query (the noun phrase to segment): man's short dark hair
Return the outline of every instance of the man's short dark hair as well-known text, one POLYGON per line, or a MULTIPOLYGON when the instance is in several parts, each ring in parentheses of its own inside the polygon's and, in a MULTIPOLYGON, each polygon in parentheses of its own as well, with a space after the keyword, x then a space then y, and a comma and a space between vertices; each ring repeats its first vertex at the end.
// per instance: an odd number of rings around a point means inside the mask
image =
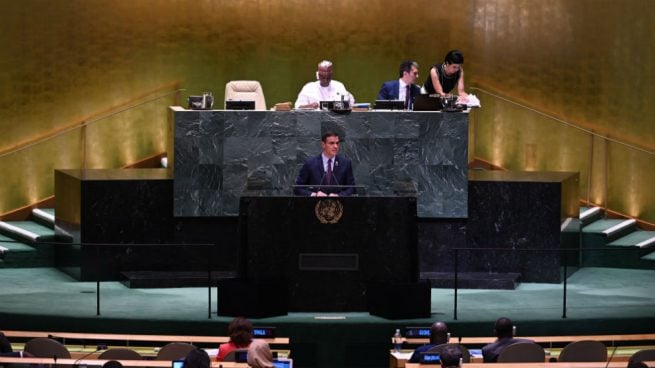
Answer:
POLYGON ((464 62, 464 58, 462 53, 458 50, 450 50, 446 55, 443 61, 447 64, 463 64, 464 62))
POLYGON ((405 72, 409 73, 411 71, 412 67, 416 67, 418 69, 419 66, 417 62, 410 60, 406 60, 401 63, 399 69, 399 78, 402 78, 404 73, 405 72))
POLYGON ((456 346, 450 345, 445 347, 442 350, 440 354, 440 360, 443 367, 459 367, 461 358, 462 358, 462 354, 461 349, 456 346))
POLYGON ((322 136, 321 138, 322 142, 326 142, 326 140, 328 137, 332 137, 336 136, 336 137, 340 138, 340 135, 337 133, 333 131, 326 131, 322 136))
POLYGON ((513 323, 510 318, 505 317, 501 317, 496 321, 494 329, 497 337, 512 337, 513 335, 513 323))

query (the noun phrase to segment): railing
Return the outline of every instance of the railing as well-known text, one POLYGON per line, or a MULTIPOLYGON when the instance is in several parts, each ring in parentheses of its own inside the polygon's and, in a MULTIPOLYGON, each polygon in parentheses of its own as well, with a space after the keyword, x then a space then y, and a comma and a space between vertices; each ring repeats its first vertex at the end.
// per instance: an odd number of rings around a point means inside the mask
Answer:
POLYGON ((32 137, 14 142, 8 142, 0 152, 0 166, 4 173, 11 173, 11 185, 0 187, 0 215, 7 218, 21 218, 23 209, 53 199, 52 182, 55 168, 79 169, 97 168, 102 169, 117 169, 162 155, 167 151, 168 117, 168 106, 180 104, 182 90, 179 82, 174 82, 128 99, 119 104, 74 121, 63 123, 58 122, 53 130, 39 134, 36 130, 32 137))
MULTIPOLYGON (((477 257, 484 257, 486 252, 498 252, 509 253, 506 257, 511 257, 513 253, 531 252, 535 252, 547 254, 552 253, 560 257, 560 266, 562 269, 562 297, 561 301, 562 313, 561 318, 566 320, 568 309, 568 286, 569 268, 583 267, 584 252, 643 252, 643 249, 637 248, 624 249, 620 248, 606 248, 592 247, 570 248, 545 249, 543 248, 510 248, 488 247, 473 248, 469 247, 457 247, 453 249, 454 253, 453 262, 454 267, 453 306, 453 319, 458 321, 458 311, 459 279, 460 272, 459 268, 460 262, 460 252, 475 252, 477 257), (568 263, 571 261, 570 252, 579 260, 570 265, 568 263)), ((582 237, 578 240, 582 243, 582 237)))
POLYGON ((82 129, 101 121, 119 114, 149 103, 160 100, 167 97, 174 96, 173 105, 179 105, 181 93, 186 90, 179 88, 179 82, 176 82, 171 85, 163 87, 151 92, 140 98, 130 100, 107 112, 97 114, 81 121, 69 125, 54 132, 38 138, 35 140, 26 142, 10 149, 4 151, 0 151, 0 158, 10 155, 17 152, 25 150, 49 141, 75 130, 82 129), (160 91, 165 90, 165 92, 160 91))
MULTIPOLYGON (((553 132, 563 143, 556 142, 563 145, 572 140, 571 136, 579 137, 578 144, 585 147, 581 150, 586 150, 587 159, 576 157, 576 148, 566 147, 566 156, 562 155, 558 162, 557 157, 546 165, 558 168, 564 166, 571 171, 579 171, 586 180, 586 190, 580 194, 582 198, 588 204, 597 205, 617 214, 623 214, 627 217, 640 217, 639 210, 610 210, 612 200, 629 201, 623 197, 613 196, 609 189, 613 182, 620 180, 621 173, 611 175, 612 160, 615 160, 615 169, 621 169, 619 164, 624 164, 620 150, 610 152, 610 146, 627 150, 627 155, 643 155, 647 167, 651 163, 650 168, 655 164, 655 151, 598 133, 593 130, 582 127, 578 124, 551 115, 508 97, 482 88, 475 87, 471 88, 482 100, 483 109, 473 115, 472 126, 474 141, 478 139, 476 130, 489 133, 493 128, 483 126, 476 116, 485 114, 485 98, 491 98, 488 103, 500 102, 499 109, 516 109, 516 115, 524 117, 530 114, 528 120, 538 119, 554 123, 567 129, 553 132), (597 183, 598 188, 592 184, 597 183), (582 142, 586 137, 586 142, 582 142)), ((505 167, 501 163, 500 167, 517 170, 534 170, 539 163, 535 163, 535 145, 526 144, 524 152, 517 148, 512 157, 514 162, 505 167), (524 153, 526 162, 522 165, 515 164, 521 157, 520 153, 524 153)), ((511 123, 504 121, 497 126, 504 128, 509 126, 517 131, 511 134, 520 134, 520 130, 525 129, 525 121, 518 121, 511 123)), ((644 170, 638 170, 648 183, 653 184, 654 179, 648 168, 644 166, 644 170)), ((649 217, 640 221, 651 227, 655 222, 655 217, 651 214, 645 214, 649 217)), ((483 157, 477 157, 489 162, 493 165, 498 166, 489 155, 482 152, 483 157)), ((547 129, 539 124, 534 124, 531 128, 538 134, 541 129, 547 129)), ((552 142, 544 141, 542 137, 533 137, 545 145, 552 142)), ((641 198, 630 198, 629 203, 639 202, 641 198)), ((494 125, 498 122, 492 122, 487 119, 484 125, 494 125)), ((497 143, 493 150, 504 150, 497 143)), ((645 203, 642 208, 651 208, 650 203, 645 203)), ((549 161, 552 157, 544 157, 541 164, 545 161, 549 161)), ((474 146, 473 152, 474 156, 479 156, 474 146)), ((642 197, 641 202, 651 200, 646 197, 642 197)), ((522 142, 513 142, 509 145, 519 144, 522 142)), ((547 146, 543 151, 550 150, 547 146)))

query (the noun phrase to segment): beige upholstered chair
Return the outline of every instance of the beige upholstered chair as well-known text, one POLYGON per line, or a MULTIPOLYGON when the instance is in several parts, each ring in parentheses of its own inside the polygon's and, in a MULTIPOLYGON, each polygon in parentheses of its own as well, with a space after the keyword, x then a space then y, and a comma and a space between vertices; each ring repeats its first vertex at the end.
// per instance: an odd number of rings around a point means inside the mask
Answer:
POLYGON ((241 80, 236 81, 231 81, 226 84, 225 95, 225 101, 232 100, 238 101, 241 100, 255 101, 255 110, 266 110, 266 104, 263 90, 259 81, 241 80))
POLYGON ((39 358, 51 358, 55 357, 59 359, 70 359, 71 355, 66 346, 55 340, 43 337, 30 339, 25 345, 23 350, 39 358))
POLYGON ((136 351, 131 349, 125 348, 112 348, 105 351, 98 356, 98 359, 115 360, 141 360, 144 358, 136 351))
POLYGON ((607 348, 602 342, 591 340, 584 340, 572 342, 565 346, 560 353, 558 361, 563 362, 607 362, 607 348))
POLYGON ((500 363, 518 363, 539 362, 543 363, 545 360, 545 353, 542 347, 535 343, 515 343, 517 344, 510 345, 504 348, 500 353, 497 362, 500 363))
POLYGON ((189 352, 195 349, 194 345, 186 343, 169 343, 160 349, 157 355, 156 360, 183 360, 187 356, 189 352))
POLYGON ((643 361, 641 362, 650 361, 655 361, 655 349, 647 349, 643 350, 640 350, 633 354, 630 359, 632 361, 643 361))

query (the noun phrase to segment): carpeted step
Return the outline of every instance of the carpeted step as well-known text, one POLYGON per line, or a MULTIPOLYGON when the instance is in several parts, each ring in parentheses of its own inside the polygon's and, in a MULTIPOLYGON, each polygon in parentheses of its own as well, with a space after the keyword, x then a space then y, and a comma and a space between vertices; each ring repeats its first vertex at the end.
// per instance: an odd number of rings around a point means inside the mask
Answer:
POLYGON ((630 268, 655 268, 655 264, 652 262, 655 258, 655 231, 648 231, 638 230, 614 241, 607 245, 611 247, 624 247, 630 249, 635 253, 636 257, 628 257, 631 261, 630 263, 622 262, 620 263, 627 264, 623 267, 630 268))
MULTIPOLYGON (((515 289, 520 282, 521 273, 498 273, 476 272, 460 272, 458 275, 458 288, 465 289, 488 289, 511 290, 515 289)), ((431 287, 436 288, 454 288, 454 273, 448 272, 422 272, 420 276, 421 280, 426 280, 430 282, 431 287)))
POLYGON ((598 207, 591 207, 581 206, 579 210, 579 218, 582 226, 585 226, 598 220, 603 217, 603 212, 602 208, 598 207))
POLYGON ((652 251, 647 249, 639 250, 638 244, 654 236, 655 234, 637 229, 635 220, 610 219, 602 219, 594 222, 583 228, 582 233, 582 264, 586 267, 642 268, 653 268, 650 263, 642 261, 640 258, 652 251))
POLYGON ((649 231, 637 230, 627 235, 615 240, 608 244, 609 246, 626 247, 633 247, 646 248, 650 247, 655 249, 655 231, 649 231))
POLYGON ((53 253, 51 247, 35 247, 25 244, 6 236, 0 234, 0 250, 4 250, 0 256, 0 268, 20 268, 43 267, 52 267, 54 263, 53 258, 53 253))
POLYGON ((602 244, 604 245, 613 240, 628 234, 637 229, 637 224, 635 219, 599 219, 585 226, 583 230, 583 234, 597 234, 606 240, 602 244))
POLYGON ((32 217, 34 221, 39 223, 49 228, 54 229, 55 225, 55 208, 34 208, 32 211, 32 217))
POLYGON ((29 243, 40 242, 50 242, 55 240, 55 230, 33 221, 0 221, 0 233, 4 234, 18 240, 25 241, 29 243))
MULTIPOLYGON (((188 287, 206 287, 208 284, 208 273, 199 271, 126 271, 121 273, 123 280, 120 282, 129 288, 165 288, 188 287)), ((220 271, 212 271, 211 276, 211 285, 216 287, 218 280, 225 279, 232 279, 236 277, 236 272, 220 271)))

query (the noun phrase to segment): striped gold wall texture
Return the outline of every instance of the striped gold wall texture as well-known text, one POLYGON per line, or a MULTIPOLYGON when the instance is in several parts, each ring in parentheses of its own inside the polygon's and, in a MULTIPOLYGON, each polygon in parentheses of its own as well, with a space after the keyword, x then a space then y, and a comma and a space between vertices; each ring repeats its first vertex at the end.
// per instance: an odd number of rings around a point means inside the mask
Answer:
POLYGON ((471 156, 514 170, 564 170, 581 172, 581 193, 589 200, 655 223, 655 195, 650 190, 655 182, 655 158, 651 154, 596 137, 560 122, 567 122, 653 152, 655 148, 655 105, 651 103, 654 88, 655 50, 648 46, 655 22, 655 2, 647 0, 610 1, 606 0, 419 0, 408 2, 388 0, 285 0, 28 0, 4 3, 0 18, 0 171, 0 214, 53 195, 53 168, 115 168, 165 151, 167 135, 167 106, 174 102, 171 91, 185 87, 182 97, 211 90, 221 102, 226 81, 240 79, 257 79, 262 83, 268 104, 294 100, 303 83, 312 80, 318 61, 330 58, 335 64, 335 79, 343 81, 358 101, 373 101, 382 82, 396 78, 400 61, 413 58, 421 64, 419 81, 424 81, 431 65, 441 61, 447 51, 456 47, 464 51, 467 88, 480 96, 484 108, 473 113, 471 156), (129 111, 102 118, 125 107, 129 111), (66 132, 44 141, 61 130, 66 132))

